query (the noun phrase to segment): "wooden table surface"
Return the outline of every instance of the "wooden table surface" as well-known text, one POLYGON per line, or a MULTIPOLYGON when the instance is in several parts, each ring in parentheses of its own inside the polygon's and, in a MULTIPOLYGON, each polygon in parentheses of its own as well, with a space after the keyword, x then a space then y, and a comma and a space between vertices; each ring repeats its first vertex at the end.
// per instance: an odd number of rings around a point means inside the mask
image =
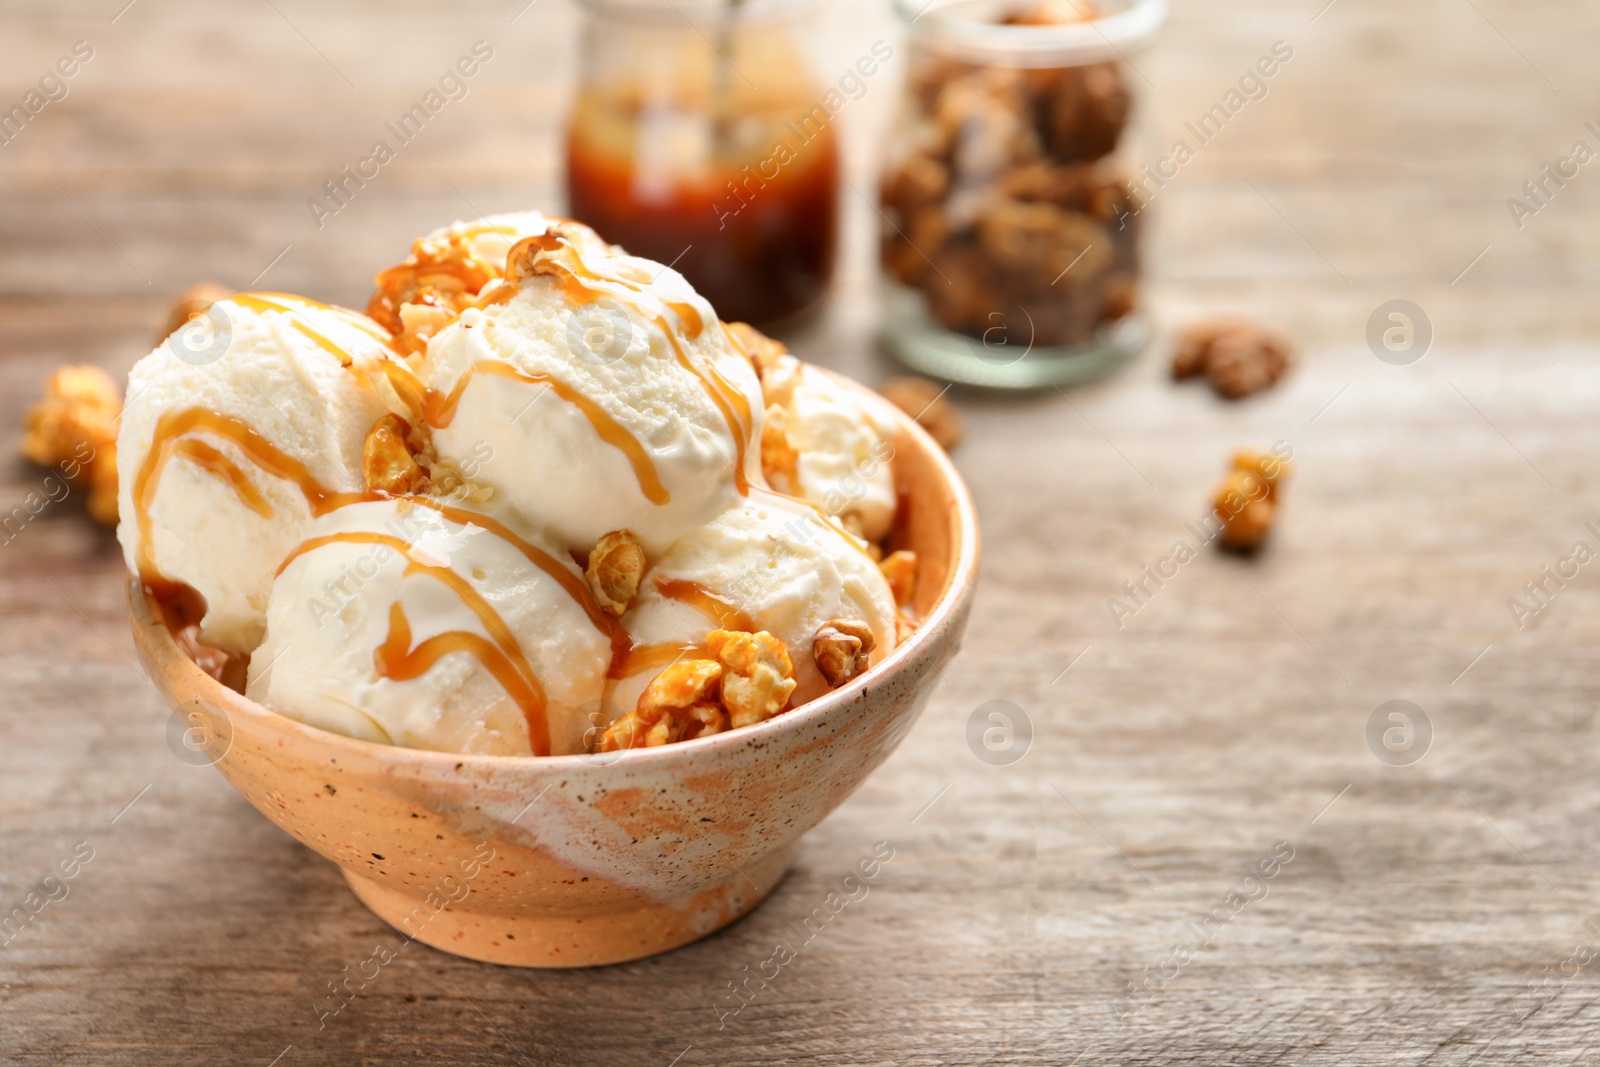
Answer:
MULTIPOLYGON (((1271 393, 1236 405, 1166 379, 1158 352, 1093 387, 1018 398, 955 394, 970 423, 957 457, 982 511, 985 574, 966 642, 903 748, 803 843, 795 869, 757 913, 703 942, 646 962, 575 973, 500 970, 411 945, 345 1012, 318 1025, 317 998, 392 932, 357 903, 333 868, 256 814, 211 768, 185 765, 167 747, 168 712, 133 667, 116 545, 67 500, 0 545, 0 912, 8 912, 77 848, 93 858, 0 952, 0 1062, 64 1064, 1010 1064, 1569 1064, 1600 1060, 1597 737, 1600 562, 1588 564, 1521 630, 1506 603, 1584 542, 1600 547, 1600 367, 1595 358, 1600 209, 1591 164, 1519 228, 1505 201, 1595 132, 1600 14, 1588 6, 1482 0, 1180 0, 1158 47, 1140 57, 1156 145, 1170 142, 1280 39, 1295 57, 1158 198, 1151 304, 1164 330, 1202 311, 1240 310, 1286 328, 1305 349, 1299 367, 1271 393), (1271 550, 1250 561, 1202 552, 1118 629, 1106 602, 1184 538, 1237 444, 1291 445, 1297 466, 1271 550), (739 1014, 718 1025, 729 991, 878 839, 895 848, 884 875, 739 1014), (1406 367, 1379 362, 1365 340, 1369 315, 1397 297, 1415 301, 1433 324, 1431 350, 1406 367), (966 743, 969 717, 995 699, 1023 709, 1033 741, 1011 766, 984 763, 966 743), (1391 766, 1368 744, 1368 720, 1387 700, 1413 701, 1432 728, 1425 757, 1391 766), (1246 882, 1252 866, 1277 854, 1274 878, 1246 882)), ((556 148, 572 75, 577 14, 565 1, 203 4, 163 0, 10 0, 0 14, 0 104, 8 106, 80 39, 95 55, 0 157, 0 453, 15 454, 22 412, 52 364, 88 360, 124 374, 174 291, 201 277, 361 304, 370 274, 434 224, 487 211, 560 206, 556 148), (345 210, 317 230, 304 203, 478 39, 496 49, 482 74, 345 210)), ((846 263, 831 312, 793 340, 803 355, 875 382, 894 372, 873 347, 871 206, 852 197, 846 263)), ((854 183, 865 190, 902 73, 893 65, 843 117, 854 183)), ((836 5, 823 36, 837 69, 898 29, 882 0, 836 5)), ((0 512, 41 486, 41 472, 7 462, 0 512)))

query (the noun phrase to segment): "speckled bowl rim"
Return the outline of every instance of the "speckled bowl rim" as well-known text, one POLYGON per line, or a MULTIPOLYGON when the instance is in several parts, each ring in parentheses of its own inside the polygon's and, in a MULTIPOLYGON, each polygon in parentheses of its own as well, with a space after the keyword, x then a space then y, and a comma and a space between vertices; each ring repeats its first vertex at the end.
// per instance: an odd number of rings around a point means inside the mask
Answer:
MULTIPOLYGON (((543 756, 458 753, 381 744, 327 731, 283 715, 231 689, 200 669, 182 650, 158 618, 136 575, 129 575, 128 594, 133 624, 151 633, 152 651, 192 673, 198 690, 231 715, 242 711, 281 733, 292 734, 337 751, 340 756, 389 767, 519 766, 555 773, 639 761, 661 770, 694 764, 699 756, 741 748, 788 733, 797 733, 864 697, 866 689, 878 686, 915 659, 930 655, 938 634, 958 621, 958 615, 974 593, 979 555, 979 538, 975 507, 968 488, 946 452, 912 418, 878 399, 885 409, 894 411, 899 432, 912 436, 948 488, 954 505, 946 583, 939 599, 908 641, 898 645, 888 658, 848 684, 782 715, 739 729, 669 745, 625 750, 603 761, 591 753, 543 756)), ((856 390, 866 388, 843 375, 826 372, 856 390)))

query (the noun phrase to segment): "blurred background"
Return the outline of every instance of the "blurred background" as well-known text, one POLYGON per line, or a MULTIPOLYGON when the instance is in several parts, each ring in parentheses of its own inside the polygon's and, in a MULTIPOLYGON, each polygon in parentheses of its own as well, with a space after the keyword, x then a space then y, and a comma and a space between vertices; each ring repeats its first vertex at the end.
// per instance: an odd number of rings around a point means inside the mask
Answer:
MULTIPOLYGON (((806 839, 797 869, 758 913, 705 942, 644 963, 570 975, 490 969, 417 948, 350 1014, 320 1029, 311 1000, 387 930, 345 894, 334 871, 261 819, 209 769, 183 767, 162 741, 168 714, 133 668, 116 543, 71 505, 50 509, 0 551, 0 903, 10 902, 80 838, 98 850, 72 894, 0 953, 0 1059, 9 1062, 391 1062, 403 1054, 437 1062, 785 1062, 1470 1063, 1491 1044, 1534 1062, 1587 1062, 1595 990, 1583 966, 1557 987, 1561 1008, 1527 1018, 1517 999, 1582 944, 1593 942, 1597 587, 1586 569, 1527 627, 1507 604, 1593 532, 1595 477, 1600 196, 1578 143, 1600 150, 1600 94, 1592 71, 1600 19, 1583 7, 1481 0, 1180 0, 1129 78, 1145 107, 1139 136, 1157 158, 1281 41, 1294 56, 1161 190, 1148 212, 1143 296, 1156 336, 1144 353, 1093 384, 1015 394, 953 389, 968 429, 955 457, 978 499, 986 568, 972 627, 916 732, 863 790, 806 839), (1206 553, 1123 626, 1107 606, 1203 512, 1233 447, 1291 442, 1297 470, 1268 550, 1247 560, 1206 553), (1172 336, 1186 321, 1223 312, 1247 314, 1293 338, 1299 358, 1281 384, 1238 404, 1169 380, 1172 336), (729 1031, 713 1012, 733 980, 878 837, 899 849, 881 885, 729 1031), (1281 884, 1145 1007, 1130 985, 1279 838, 1299 848, 1281 884), (1431 716, 1431 750, 1397 766, 1369 743, 1369 716, 1402 697, 1431 716), (968 748, 969 716, 1003 698, 1030 723, 1022 755, 1001 767, 968 748), (1410 362, 1385 361, 1368 338, 1379 309, 1400 299, 1421 310, 1431 342, 1410 362)), ((55 365, 92 362, 122 379, 181 290, 203 279, 365 307, 374 272, 403 258, 413 238, 455 219, 520 209, 563 210, 567 123, 579 79, 582 12, 568 0, 437 3, 7 0, 0 12, 0 109, 19 104, 82 41, 91 53, 0 150, 0 452, 16 453, 25 409, 55 365), (493 55, 337 213, 309 207, 479 41, 493 55)), ((837 0, 820 12, 815 70, 830 81, 883 40, 897 52, 836 117, 842 163, 839 265, 822 305, 779 329, 798 355, 876 384, 903 372, 882 349, 878 187, 903 106, 905 25, 886 0, 837 0)), ((6 509, 37 488, 41 473, 19 461, 3 468, 6 509)))

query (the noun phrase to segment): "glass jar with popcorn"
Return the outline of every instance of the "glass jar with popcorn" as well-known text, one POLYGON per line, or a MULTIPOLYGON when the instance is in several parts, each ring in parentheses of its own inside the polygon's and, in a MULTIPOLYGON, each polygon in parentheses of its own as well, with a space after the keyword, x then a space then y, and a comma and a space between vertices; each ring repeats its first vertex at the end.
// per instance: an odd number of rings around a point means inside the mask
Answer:
POLYGON ((1141 309, 1141 233, 1153 187, 1137 175, 1135 125, 1142 79, 1130 58, 1149 43, 1166 18, 1166 0, 896 0, 910 32, 908 98, 882 179, 882 261, 887 301, 883 341, 906 365, 941 378, 987 387, 1030 388, 1081 381, 1101 374, 1146 345, 1151 329, 1141 309))

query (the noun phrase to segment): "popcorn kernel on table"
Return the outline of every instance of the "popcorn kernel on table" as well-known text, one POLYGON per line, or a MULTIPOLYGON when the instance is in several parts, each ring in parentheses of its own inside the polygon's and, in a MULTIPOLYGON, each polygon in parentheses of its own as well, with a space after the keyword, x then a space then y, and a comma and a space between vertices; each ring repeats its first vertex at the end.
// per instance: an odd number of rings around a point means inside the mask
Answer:
POLYGON ((27 411, 22 452, 25 458, 41 466, 57 468, 74 484, 88 488, 88 512, 95 521, 114 526, 118 519, 116 449, 116 423, 122 409, 122 397, 115 381, 105 371, 91 365, 69 365, 58 368, 46 380, 41 400, 27 411))
POLYGON ((173 301, 159 333, 154 337, 154 343, 159 346, 162 342, 185 326, 191 319, 206 312, 212 304, 231 296, 233 292, 218 283, 207 281, 190 286, 173 301))
POLYGON ((1277 489, 1290 473, 1289 463, 1273 454, 1240 449, 1232 457, 1233 468, 1214 492, 1212 503, 1214 513, 1221 523, 1220 542, 1223 547, 1234 550, 1254 549, 1264 542, 1275 519, 1278 501, 1277 489))
POLYGON ((1172 358, 1172 375, 1176 380, 1205 374, 1216 393, 1228 399, 1239 399, 1270 387, 1285 373, 1293 357, 1293 346, 1280 334, 1246 320, 1230 316, 1221 316, 1191 323, 1181 333, 1172 358))

